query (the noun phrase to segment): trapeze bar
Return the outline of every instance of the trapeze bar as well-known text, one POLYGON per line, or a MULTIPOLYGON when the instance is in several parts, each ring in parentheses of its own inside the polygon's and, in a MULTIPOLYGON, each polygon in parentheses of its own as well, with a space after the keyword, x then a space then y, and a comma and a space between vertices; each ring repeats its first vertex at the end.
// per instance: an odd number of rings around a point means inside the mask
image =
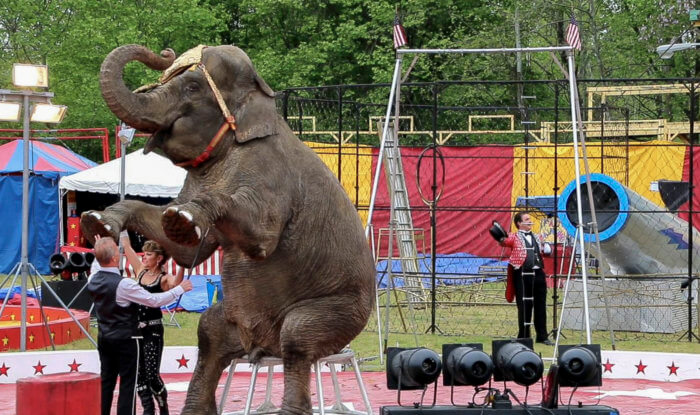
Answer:
POLYGON ((534 52, 561 51, 569 51, 573 48, 569 46, 558 46, 556 47, 545 47, 523 48, 508 48, 486 49, 399 49, 396 51, 398 55, 419 53, 428 54, 454 53, 459 54, 476 54, 480 53, 484 54, 493 53, 502 53, 525 52, 523 53, 534 52))

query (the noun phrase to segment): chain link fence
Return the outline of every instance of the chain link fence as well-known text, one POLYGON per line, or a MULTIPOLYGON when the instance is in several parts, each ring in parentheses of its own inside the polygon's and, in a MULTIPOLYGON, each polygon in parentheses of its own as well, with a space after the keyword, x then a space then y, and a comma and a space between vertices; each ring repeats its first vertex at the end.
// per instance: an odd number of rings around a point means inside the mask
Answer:
POLYGON ((512 218, 517 211, 529 211, 535 219, 534 233, 555 248, 545 262, 549 290, 547 314, 549 329, 573 337, 589 325, 595 336, 668 341, 698 341, 698 282, 694 280, 700 263, 698 240, 700 198, 693 193, 695 178, 700 176, 697 142, 698 79, 629 80, 579 80, 583 141, 575 147, 567 81, 477 82, 445 82, 402 84, 398 96, 398 115, 389 119, 389 137, 379 175, 375 177, 390 85, 353 85, 290 89, 278 93, 278 107, 293 131, 319 154, 343 185, 365 224, 370 219, 370 242, 377 261, 378 311, 366 328, 394 333, 435 333, 460 336, 477 334, 495 337, 514 337, 517 333, 516 305, 504 299, 507 253, 487 233, 494 220, 513 231, 512 218), (586 181, 576 190, 576 164, 586 181), (395 144, 396 158, 388 151, 395 144))

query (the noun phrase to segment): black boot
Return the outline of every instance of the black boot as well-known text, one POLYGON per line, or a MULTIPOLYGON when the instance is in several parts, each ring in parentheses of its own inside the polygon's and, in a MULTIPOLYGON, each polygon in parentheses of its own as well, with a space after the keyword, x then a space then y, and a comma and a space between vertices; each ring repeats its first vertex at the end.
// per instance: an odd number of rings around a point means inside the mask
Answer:
POLYGON ((139 390, 138 393, 141 403, 143 410, 143 415, 155 415, 155 407, 152 393, 147 387, 143 390, 139 390))
POLYGON ((162 389, 159 393, 154 393, 155 398, 159 408, 159 414, 162 415, 169 415, 169 411, 167 401, 167 391, 164 385, 162 389))

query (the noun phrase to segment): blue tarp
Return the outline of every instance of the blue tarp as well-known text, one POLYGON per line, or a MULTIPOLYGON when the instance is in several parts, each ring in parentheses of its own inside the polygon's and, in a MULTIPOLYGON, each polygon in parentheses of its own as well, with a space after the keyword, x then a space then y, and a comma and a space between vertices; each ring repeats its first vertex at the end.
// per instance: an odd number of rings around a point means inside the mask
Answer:
POLYGON ((516 207, 527 207, 539 210, 547 215, 553 215, 556 210, 556 196, 531 196, 529 197, 518 197, 516 201, 516 207))
MULTIPOLYGON (((45 143, 32 141, 29 146, 29 209, 28 232, 28 260, 40 274, 49 274, 49 256, 58 251, 59 241, 59 204, 58 181, 61 176, 75 173, 96 164, 62 147, 45 143)), ((20 139, 0 146, 0 212, 2 223, 2 231, 0 239, 0 274, 9 273, 21 258, 22 224, 22 196, 23 146, 20 139)))
MULTIPOLYGON (((447 255, 440 255, 436 257, 436 273, 440 277, 436 283, 438 285, 464 285, 476 282, 495 281, 499 277, 487 276, 483 276, 478 272, 482 266, 507 266, 507 262, 493 259, 475 256, 467 253, 458 253, 447 255)), ((430 272, 432 265, 432 258, 429 256, 419 261, 419 268, 424 286, 430 286, 431 283, 430 272)), ((387 281, 386 277, 388 260, 382 260, 377 265, 377 279, 379 288, 386 288, 387 281)), ((393 258, 391 270, 394 275, 394 282, 395 286, 403 286, 403 280, 400 276, 402 272, 401 260, 393 258)))
MULTIPOLYGON (((57 179, 41 176, 31 175, 29 179, 29 206, 28 260, 42 274, 49 273, 49 257, 58 250, 58 236, 59 223, 57 179)), ((0 273, 8 274, 21 258, 22 222, 22 175, 16 176, 0 176, 0 215, 2 219, 2 236, 0 240, 0 273)))
POLYGON ((185 310, 193 312, 204 312, 211 304, 221 300, 223 298, 221 292, 221 277, 217 275, 192 275, 190 279, 193 285, 193 289, 182 296, 179 303, 176 302, 168 305, 168 309, 176 306, 185 310), (218 294, 217 298, 212 298, 216 292, 218 294))

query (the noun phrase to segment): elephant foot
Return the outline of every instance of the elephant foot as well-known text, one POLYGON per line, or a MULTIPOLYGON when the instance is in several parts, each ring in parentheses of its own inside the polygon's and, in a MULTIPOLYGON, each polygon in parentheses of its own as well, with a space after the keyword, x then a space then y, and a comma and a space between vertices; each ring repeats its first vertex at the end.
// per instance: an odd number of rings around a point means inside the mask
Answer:
POLYGON ((164 231, 167 237, 173 241, 183 245, 194 246, 200 242, 201 236, 201 228, 194 223, 192 214, 186 210, 181 210, 177 207, 173 206, 165 210, 162 215, 161 222, 164 231))
POLYGON ((118 225, 113 223, 102 213, 95 211, 87 211, 82 214, 80 222, 82 232, 89 241, 94 244, 95 236, 97 235, 111 237, 118 241, 118 235, 120 230, 118 225))
POLYGON ((271 355, 268 351, 261 347, 260 347, 255 346, 248 354, 248 360, 249 360, 251 364, 256 364, 263 358, 267 356, 271 356, 271 355))

